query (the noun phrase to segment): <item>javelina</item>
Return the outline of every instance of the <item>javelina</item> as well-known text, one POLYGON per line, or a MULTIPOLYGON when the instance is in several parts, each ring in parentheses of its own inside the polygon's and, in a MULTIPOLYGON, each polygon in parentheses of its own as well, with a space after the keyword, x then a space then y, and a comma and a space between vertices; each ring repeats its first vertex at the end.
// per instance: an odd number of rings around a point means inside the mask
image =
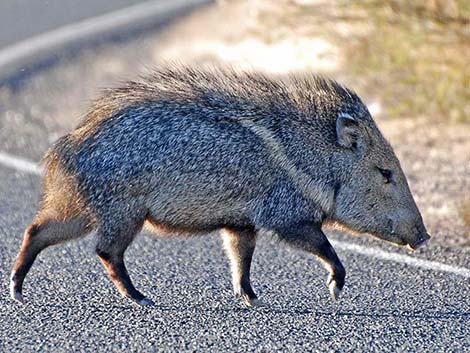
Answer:
POLYGON ((124 264, 124 252, 145 223, 152 225, 161 233, 194 234, 220 230, 231 267, 234 290, 249 306, 257 304, 257 297, 250 283, 250 265, 258 234, 262 229, 274 233, 282 241, 317 256, 329 270, 328 287, 335 300, 344 286, 345 270, 321 228, 323 224, 337 224, 355 232, 368 233, 390 242, 415 248, 429 238, 401 167, 391 147, 379 131, 366 107, 355 93, 333 81, 313 76, 292 76, 276 79, 253 73, 242 73, 229 69, 198 70, 187 68, 169 68, 157 71, 142 79, 111 90, 95 102, 84 120, 74 131, 58 140, 45 157, 44 194, 39 214, 26 230, 22 246, 12 270, 11 296, 22 303, 23 280, 39 252, 48 246, 80 237, 92 231, 97 231, 96 252, 119 291, 139 304, 151 304, 133 285, 124 264))

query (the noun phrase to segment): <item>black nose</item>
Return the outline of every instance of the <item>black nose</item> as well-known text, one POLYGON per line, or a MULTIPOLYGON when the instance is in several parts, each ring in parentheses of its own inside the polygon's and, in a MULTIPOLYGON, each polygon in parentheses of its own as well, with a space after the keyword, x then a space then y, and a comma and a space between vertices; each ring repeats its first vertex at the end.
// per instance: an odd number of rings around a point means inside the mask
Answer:
POLYGON ((419 249, 418 248, 423 245, 426 241, 430 239, 431 237, 428 233, 424 233, 414 244, 410 244, 413 250, 419 249))

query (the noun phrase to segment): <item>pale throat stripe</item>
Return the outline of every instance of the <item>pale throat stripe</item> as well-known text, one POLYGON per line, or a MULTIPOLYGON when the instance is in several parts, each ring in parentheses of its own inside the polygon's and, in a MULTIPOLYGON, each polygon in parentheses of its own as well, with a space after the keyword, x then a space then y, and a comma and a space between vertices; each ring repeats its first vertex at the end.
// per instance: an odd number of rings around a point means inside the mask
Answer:
POLYGON ((313 185, 312 178, 302 171, 297 168, 287 155, 284 148, 271 131, 264 127, 257 125, 251 121, 247 120, 240 120, 241 124, 249 129, 257 135, 263 142, 270 153, 270 155, 279 167, 286 172, 291 181, 299 188, 303 196, 319 205, 325 213, 330 214, 332 210, 334 202, 334 190, 325 190, 313 185))

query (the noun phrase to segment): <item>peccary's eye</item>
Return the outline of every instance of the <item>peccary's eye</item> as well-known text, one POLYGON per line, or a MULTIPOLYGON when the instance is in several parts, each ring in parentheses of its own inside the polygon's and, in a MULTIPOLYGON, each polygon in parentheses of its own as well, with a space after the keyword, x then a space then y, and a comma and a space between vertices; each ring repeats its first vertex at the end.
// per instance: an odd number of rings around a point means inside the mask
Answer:
POLYGON ((387 184, 392 182, 392 171, 387 169, 378 168, 379 171, 384 179, 384 183, 386 183, 387 184))

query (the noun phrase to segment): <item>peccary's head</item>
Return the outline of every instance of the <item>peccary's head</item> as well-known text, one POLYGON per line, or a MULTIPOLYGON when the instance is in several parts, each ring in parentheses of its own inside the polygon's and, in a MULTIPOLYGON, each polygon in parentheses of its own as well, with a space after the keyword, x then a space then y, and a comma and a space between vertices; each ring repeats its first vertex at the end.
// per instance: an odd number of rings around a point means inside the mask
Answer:
POLYGON ((337 184, 334 211, 334 219, 336 223, 352 230, 363 233, 367 233, 398 245, 409 245, 413 250, 430 238, 423 223, 422 218, 411 193, 405 176, 398 160, 392 148, 382 135, 365 107, 361 104, 364 109, 352 109, 340 111, 336 117, 336 142, 337 148, 333 158, 333 168, 337 184))

